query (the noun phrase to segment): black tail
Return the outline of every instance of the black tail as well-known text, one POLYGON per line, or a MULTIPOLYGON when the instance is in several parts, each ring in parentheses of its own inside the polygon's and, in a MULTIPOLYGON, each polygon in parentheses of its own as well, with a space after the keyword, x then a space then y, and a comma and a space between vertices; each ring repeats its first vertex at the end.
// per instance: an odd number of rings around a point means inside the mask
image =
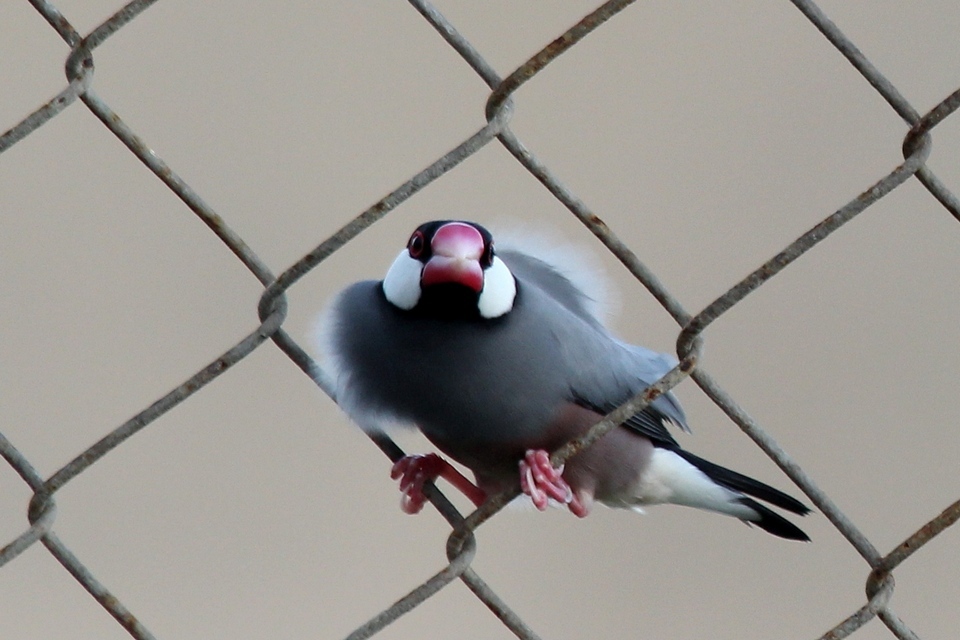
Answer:
MULTIPOLYGON (((677 447, 674 452, 696 467, 716 483, 731 490, 745 494, 800 515, 810 514, 810 509, 798 500, 764 483, 701 458, 677 447)), ((809 537, 804 532, 784 518, 768 508, 749 498, 741 498, 740 502, 758 512, 759 520, 749 522, 774 535, 789 539, 809 541, 809 537)))
POLYGON ((766 484, 698 457, 682 449, 677 449, 673 451, 699 469, 712 480, 725 487, 751 496, 791 512, 803 515, 810 513, 810 509, 798 500, 766 484))
POLYGON ((743 521, 750 525, 755 525, 772 534, 783 538, 807 542, 811 540, 805 532, 783 517, 758 502, 749 498, 741 498, 739 502, 751 508, 759 514, 759 520, 743 521))

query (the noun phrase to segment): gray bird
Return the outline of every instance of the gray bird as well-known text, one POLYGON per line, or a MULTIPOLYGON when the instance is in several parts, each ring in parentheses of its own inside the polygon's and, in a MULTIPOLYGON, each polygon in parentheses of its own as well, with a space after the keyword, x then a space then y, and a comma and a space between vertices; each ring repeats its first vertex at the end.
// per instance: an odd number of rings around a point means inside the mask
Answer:
POLYGON ((403 457, 391 470, 403 493, 402 507, 411 514, 424 506, 423 483, 443 476, 478 505, 488 496, 514 485, 519 474, 521 488, 542 511, 552 500, 566 505, 573 514, 586 517, 595 501, 613 507, 639 509, 646 505, 673 503, 727 514, 786 539, 810 540, 803 531, 759 501, 802 515, 810 511, 805 505, 773 487, 700 458, 682 449, 667 429, 669 423, 689 432, 686 417, 676 397, 668 392, 556 470, 550 465, 548 452, 585 433, 602 416, 657 380, 677 363, 671 356, 623 342, 612 336, 592 311, 591 299, 556 268, 542 260, 516 250, 495 251, 491 234, 478 223, 436 220, 419 226, 381 281, 361 281, 345 289, 331 306, 327 329, 327 349, 333 360, 339 405, 364 429, 376 431, 386 422, 414 423, 439 450, 474 471, 475 485, 437 454, 403 457))

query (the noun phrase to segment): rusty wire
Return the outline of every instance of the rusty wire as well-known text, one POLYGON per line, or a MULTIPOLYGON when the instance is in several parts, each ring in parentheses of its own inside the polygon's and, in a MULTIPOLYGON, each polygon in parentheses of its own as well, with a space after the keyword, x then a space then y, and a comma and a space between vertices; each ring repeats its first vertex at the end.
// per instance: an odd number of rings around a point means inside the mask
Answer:
MULTIPOLYGON (((948 212, 960 221, 960 202, 926 165, 934 128, 960 107, 960 88, 922 115, 813 2, 790 0, 911 128, 903 140, 904 162, 841 208, 824 219, 696 314, 690 314, 619 237, 551 172, 509 128, 514 92, 540 71, 634 1, 614 0, 604 3, 503 79, 437 9, 425 0, 408 1, 492 89, 486 104, 486 125, 364 211, 276 277, 249 246, 91 89, 95 50, 106 39, 132 21, 157 0, 133 0, 84 37, 53 4, 42 0, 29 1, 72 49, 65 63, 68 86, 0 137, 1 154, 79 100, 231 250, 264 287, 258 308, 261 324, 230 349, 45 479, 1 432, 0 454, 34 492, 27 515, 29 527, 0 550, 0 568, 39 540, 70 573, 135 639, 154 637, 118 599, 112 595, 54 533, 55 493, 136 433, 204 387, 269 339, 333 398, 333 387, 318 365, 281 329, 286 316, 285 292, 311 270, 390 211, 495 139, 623 263, 675 319, 681 330, 676 343, 680 364, 649 388, 609 414, 583 437, 553 453, 554 463, 566 460, 688 376, 792 479, 864 559, 870 571, 866 584, 866 603, 820 637, 825 640, 847 637, 876 616, 900 640, 918 637, 888 606, 894 589, 893 570, 960 518, 960 501, 955 502, 884 556, 813 480, 698 363, 703 331, 715 320, 860 213, 914 176, 948 212)), ((519 494, 519 486, 493 498, 464 518, 432 484, 425 493, 453 528, 446 547, 449 564, 350 634, 350 640, 369 638, 458 578, 519 638, 539 637, 470 567, 477 547, 473 531, 519 494)), ((404 452, 388 437, 378 433, 370 438, 393 461, 404 452)))

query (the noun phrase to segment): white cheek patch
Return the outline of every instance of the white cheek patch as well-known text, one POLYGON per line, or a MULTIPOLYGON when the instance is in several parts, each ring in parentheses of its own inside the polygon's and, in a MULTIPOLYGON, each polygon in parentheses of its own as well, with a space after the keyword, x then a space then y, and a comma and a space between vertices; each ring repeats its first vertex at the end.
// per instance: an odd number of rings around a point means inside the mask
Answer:
POLYGON ((389 269, 383 281, 382 287, 387 300, 400 309, 407 310, 413 309, 419 301, 421 295, 420 280, 423 264, 409 255, 405 248, 397 257, 389 269))
POLYGON ((494 257, 491 266, 484 271, 484 287, 479 297, 478 308, 480 315, 484 318, 492 319, 503 315, 512 309, 516 295, 516 282, 508 267, 498 257, 494 257))

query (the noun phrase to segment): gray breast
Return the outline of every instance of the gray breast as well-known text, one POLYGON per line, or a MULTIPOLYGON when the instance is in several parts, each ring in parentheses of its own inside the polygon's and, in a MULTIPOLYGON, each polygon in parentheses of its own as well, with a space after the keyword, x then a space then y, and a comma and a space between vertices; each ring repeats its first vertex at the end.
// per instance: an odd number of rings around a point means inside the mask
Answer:
POLYGON ((478 444, 534 440, 562 403, 570 399, 571 357, 583 358, 583 329, 592 334, 596 330, 537 288, 520 286, 514 310, 497 320, 447 321, 427 318, 397 310, 384 299, 378 282, 366 281, 349 287, 338 302, 333 331, 334 350, 339 354, 347 410, 386 414, 417 424, 429 438, 478 444), (580 325, 580 331, 572 331, 571 323, 580 325), (579 341, 572 350, 570 340, 579 341))

